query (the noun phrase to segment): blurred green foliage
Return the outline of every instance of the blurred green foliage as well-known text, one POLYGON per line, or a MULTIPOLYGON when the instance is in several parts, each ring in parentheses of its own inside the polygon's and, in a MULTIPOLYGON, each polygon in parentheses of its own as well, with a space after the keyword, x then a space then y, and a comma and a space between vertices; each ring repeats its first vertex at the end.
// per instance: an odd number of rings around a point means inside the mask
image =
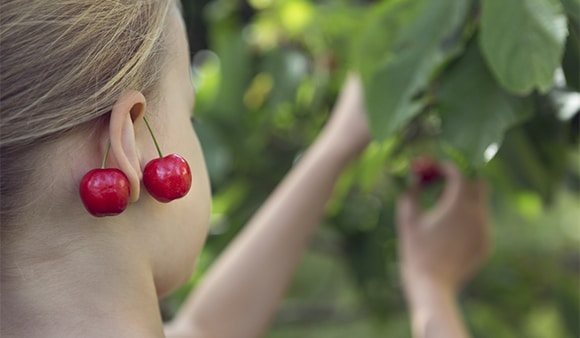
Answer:
POLYGON ((198 271, 189 283, 162 303, 169 318, 207 268, 244 225, 320 131, 329 114, 346 73, 353 68, 362 73, 373 132, 377 140, 343 176, 328 207, 328 215, 308 250, 268 337, 410 337, 407 315, 398 276, 397 245, 394 223, 394 201, 405 181, 410 159, 425 152, 457 163, 465 170, 483 175, 491 182, 494 214, 494 254, 476 279, 462 293, 461 302, 474 337, 580 337, 580 239, 579 68, 578 0, 487 0, 483 2, 451 0, 325 1, 287 0, 182 0, 190 40, 193 79, 196 89, 195 127, 204 148, 214 195, 212 225, 206 247, 199 260, 198 271))

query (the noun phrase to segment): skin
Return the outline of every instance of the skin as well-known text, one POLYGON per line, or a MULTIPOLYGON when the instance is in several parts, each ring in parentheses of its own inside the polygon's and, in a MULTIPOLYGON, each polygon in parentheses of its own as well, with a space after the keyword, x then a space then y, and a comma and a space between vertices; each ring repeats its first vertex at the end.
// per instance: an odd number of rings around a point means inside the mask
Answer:
POLYGON ((447 164, 441 167, 447 184, 435 208, 428 211, 421 210, 419 201, 420 187, 416 186, 400 198, 398 206, 397 221, 400 239, 400 256, 403 282, 412 319, 413 332, 416 337, 467 337, 468 333, 462 322, 456 299, 457 291, 477 270, 489 252, 489 216, 487 190, 483 181, 469 181, 453 165, 447 164))
MULTIPOLYGON (((73 134, 45 147, 50 158, 42 158, 42 171, 33 183, 37 190, 50 192, 51 198, 30 198, 29 211, 18 220, 19 234, 11 241, 2 243, 2 273, 11 277, 1 283, 1 335, 8 337, 108 337, 231 338, 258 337, 265 332, 303 251, 323 216, 324 208, 341 173, 362 151, 370 141, 360 82, 356 75, 350 75, 346 81, 331 118, 316 141, 208 273, 173 321, 164 327, 158 309, 158 300, 189 279, 207 234, 211 204, 209 183, 202 152, 189 119, 194 100, 190 81, 187 41, 179 11, 176 7, 171 15, 169 29, 171 39, 166 74, 161 87, 161 101, 151 105, 141 93, 129 90, 120 97, 113 108, 109 123, 95 128, 94 132, 73 134), (116 217, 94 218, 86 213, 78 196, 78 184, 85 173, 99 165, 109 139, 112 144, 107 166, 119 168, 127 174, 131 185, 131 203, 124 213, 116 217), (142 118, 143 114, 154 117, 151 121, 162 150, 183 155, 191 165, 193 179, 192 190, 183 198, 164 205, 156 201, 141 187, 141 171, 148 161, 158 156, 142 118), (42 179, 45 172, 51 173, 51 180, 42 179)), ((486 227, 484 195, 475 194, 459 174, 448 169, 448 190, 436 212, 425 214, 416 207, 417 190, 402 199, 399 217, 405 282, 416 337, 462 337, 466 336, 454 300, 459 284, 477 267, 487 240, 485 234, 469 236, 463 246, 446 245, 465 239, 453 233, 463 224, 480 224, 477 229, 486 227), (448 261, 460 252, 466 260, 448 261), (481 197, 468 199, 464 195, 481 197)))

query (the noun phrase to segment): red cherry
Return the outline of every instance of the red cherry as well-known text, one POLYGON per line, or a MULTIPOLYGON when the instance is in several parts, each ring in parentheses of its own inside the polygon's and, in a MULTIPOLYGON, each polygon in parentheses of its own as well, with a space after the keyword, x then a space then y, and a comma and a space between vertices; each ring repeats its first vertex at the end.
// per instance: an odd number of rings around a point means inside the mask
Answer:
POLYGON ((411 168, 412 173, 417 177, 421 185, 428 185, 444 178, 444 176, 441 169, 438 165, 435 160, 429 157, 420 157, 413 161, 411 168))
POLYGON ((120 169, 108 168, 106 169, 94 169, 88 172, 82 179, 80 185, 80 195, 83 203, 88 212, 94 216, 98 217, 118 215, 125 210, 128 204, 130 196, 130 188, 128 178, 120 169))
POLYGON ((187 194, 191 186, 192 178, 190 168, 186 160, 180 156, 175 154, 171 154, 164 157, 155 159, 151 161, 145 166, 143 174, 143 182, 146 188, 153 197, 159 201, 166 203, 184 196, 187 194))

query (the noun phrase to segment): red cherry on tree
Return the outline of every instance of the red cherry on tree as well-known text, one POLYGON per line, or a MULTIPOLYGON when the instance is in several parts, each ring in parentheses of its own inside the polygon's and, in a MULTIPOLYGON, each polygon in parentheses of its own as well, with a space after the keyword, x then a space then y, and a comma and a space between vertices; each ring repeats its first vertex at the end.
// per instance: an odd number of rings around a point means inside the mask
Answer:
POLYGON ((113 168, 104 168, 110 145, 108 144, 101 168, 92 170, 83 176, 81 181, 79 190, 81 199, 87 211, 95 217, 112 216, 122 213, 126 208, 128 204, 130 196, 130 187, 128 179, 121 170, 113 168))
POLYGON ((192 179, 190 167, 185 159, 179 155, 175 154, 171 154, 163 157, 159 146, 147 119, 144 116, 144 120, 150 132, 159 155, 159 158, 149 161, 145 167, 143 173, 143 182, 148 192, 157 200, 164 203, 183 197, 189 192, 191 185, 192 179))
POLYGON ((419 157, 412 162, 411 166, 411 170, 414 175, 418 178, 420 184, 424 186, 429 185, 444 178, 443 172, 434 159, 427 157, 419 157))

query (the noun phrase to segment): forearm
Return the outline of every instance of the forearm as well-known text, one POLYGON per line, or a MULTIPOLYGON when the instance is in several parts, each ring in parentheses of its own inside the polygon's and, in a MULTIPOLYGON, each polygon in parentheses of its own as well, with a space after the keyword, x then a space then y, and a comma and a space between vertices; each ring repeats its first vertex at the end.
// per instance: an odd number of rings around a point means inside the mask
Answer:
POLYGON ((407 299, 411 316, 413 336, 417 338, 467 338, 469 335, 463 323, 461 314, 456 299, 456 291, 452 288, 442 286, 427 280, 418 278, 418 279, 406 283, 406 287, 407 299))
POLYGON ((243 231, 222 255, 206 275, 204 279, 178 316, 177 321, 188 322, 190 326, 212 338, 228 338, 259 337, 268 325, 289 282, 302 253, 322 217, 326 204, 341 173, 351 159, 349 153, 331 146, 329 138, 321 137, 304 156, 262 207, 246 226, 243 231))

